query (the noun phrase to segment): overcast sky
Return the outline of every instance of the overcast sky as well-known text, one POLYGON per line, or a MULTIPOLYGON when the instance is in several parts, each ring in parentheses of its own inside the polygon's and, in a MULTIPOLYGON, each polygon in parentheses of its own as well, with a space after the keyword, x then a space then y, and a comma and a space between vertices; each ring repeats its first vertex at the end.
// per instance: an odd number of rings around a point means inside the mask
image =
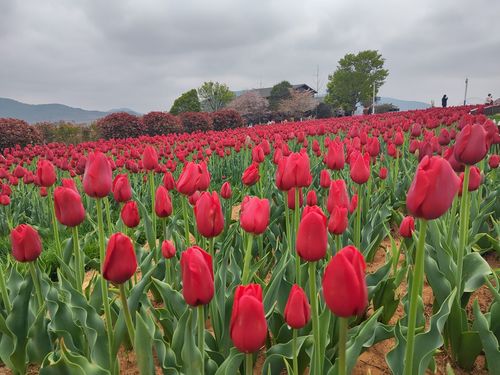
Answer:
POLYGON ((319 64, 320 91, 325 91, 328 74, 334 71, 338 61, 344 54, 365 49, 378 49, 386 60, 389 76, 379 95, 401 99, 438 102, 445 92, 451 105, 463 102, 465 77, 469 78, 469 99, 482 102, 488 93, 500 98, 500 33, 499 28, 500 0, 347 1, 233 0, 190 1, 186 0, 0 0, 0 96, 35 104, 55 102, 90 109, 108 110, 112 108, 127 107, 142 112, 169 109, 174 99, 189 89, 199 87, 202 82, 212 80, 226 83, 234 90, 271 86, 282 80, 316 86, 316 71, 319 64))

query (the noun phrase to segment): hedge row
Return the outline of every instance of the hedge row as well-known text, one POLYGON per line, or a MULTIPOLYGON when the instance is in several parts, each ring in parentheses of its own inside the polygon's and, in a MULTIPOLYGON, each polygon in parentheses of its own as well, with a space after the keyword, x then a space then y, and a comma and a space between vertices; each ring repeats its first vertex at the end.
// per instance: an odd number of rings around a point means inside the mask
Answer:
POLYGON ((107 139, 136 137, 142 135, 158 135, 174 133, 219 130, 229 129, 243 126, 243 119, 236 110, 222 110, 214 113, 198 112, 187 112, 181 113, 178 117, 166 112, 150 112, 142 117, 138 117, 127 113, 113 113, 99 120, 97 124, 101 137, 107 139))
POLYGON ((22 120, 9 118, 0 118, 0 150, 7 148, 15 147, 17 145, 23 147, 29 144, 42 143, 42 136, 39 130, 22 120))

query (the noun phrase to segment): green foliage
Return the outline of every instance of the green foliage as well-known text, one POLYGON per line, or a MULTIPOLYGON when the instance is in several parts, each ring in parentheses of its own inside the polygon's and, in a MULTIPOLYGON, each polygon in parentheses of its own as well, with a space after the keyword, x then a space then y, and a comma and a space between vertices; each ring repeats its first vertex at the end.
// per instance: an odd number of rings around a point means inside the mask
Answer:
POLYGON ((336 72, 329 76, 329 81, 327 85, 327 92, 326 101, 336 107, 340 107, 349 113, 353 113, 356 109, 357 104, 361 102, 369 102, 373 95, 373 85, 375 84, 376 94, 388 75, 388 70, 383 68, 385 59, 375 50, 362 51, 357 54, 347 54, 339 61, 336 72))
POLYGON ((399 108, 393 104, 391 103, 383 103, 385 104, 376 105, 375 108, 375 113, 379 114, 384 113, 391 112, 395 112, 399 111, 399 108))
POLYGON ((93 126, 89 126, 85 124, 76 124, 63 121, 53 123, 49 122, 36 123, 34 126, 41 132, 44 143, 51 143, 55 142, 69 144, 73 144, 91 141, 98 139, 98 135, 93 126))
POLYGON ((332 108, 329 104, 325 103, 321 103, 317 106, 316 111, 316 118, 321 119, 325 118, 329 118, 334 117, 334 114, 332 108))
POLYGON ((230 91, 228 86, 222 83, 209 81, 210 82, 204 82, 198 90, 198 95, 202 100, 202 104, 205 109, 210 112, 214 112, 219 110, 223 108, 235 97, 234 93, 230 91))
POLYGON ((177 115, 186 112, 201 112, 201 106, 196 89, 192 89, 182 94, 179 98, 177 98, 174 102, 170 110, 170 114, 177 115))
POLYGON ((277 110, 280 103, 282 101, 285 99, 289 99, 291 96, 290 90, 292 89, 292 85, 287 81, 282 81, 272 87, 269 99, 269 105, 271 110, 277 110))

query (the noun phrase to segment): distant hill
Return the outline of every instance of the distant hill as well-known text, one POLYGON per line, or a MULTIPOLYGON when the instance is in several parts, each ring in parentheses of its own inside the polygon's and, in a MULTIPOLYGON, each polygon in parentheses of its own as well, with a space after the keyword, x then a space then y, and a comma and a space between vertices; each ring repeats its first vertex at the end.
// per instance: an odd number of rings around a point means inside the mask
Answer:
POLYGON ((380 97, 376 104, 378 104, 391 103, 396 106, 402 111, 412 110, 419 109, 425 109, 430 108, 430 104, 422 102, 417 101, 413 101, 401 100, 393 98, 385 97, 380 97))
POLYGON ((77 123, 88 123, 103 117, 110 113, 117 112, 125 112, 136 115, 142 114, 126 108, 114 109, 106 112, 102 111, 87 110, 68 106, 60 104, 40 104, 36 105, 23 103, 18 101, 6 98, 0 98, 0 118, 14 118, 21 119, 29 123, 33 123, 46 121, 50 122, 65 121, 77 123))

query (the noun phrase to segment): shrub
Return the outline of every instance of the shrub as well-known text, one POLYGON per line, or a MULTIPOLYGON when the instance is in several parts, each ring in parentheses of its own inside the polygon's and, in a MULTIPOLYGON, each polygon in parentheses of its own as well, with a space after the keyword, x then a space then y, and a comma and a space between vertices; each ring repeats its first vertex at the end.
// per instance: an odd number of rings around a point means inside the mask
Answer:
POLYGON ((212 122, 211 118, 209 114, 204 112, 186 112, 181 114, 180 116, 184 130, 184 131, 188 132, 203 131, 207 131, 212 130, 212 122))
POLYGON ((31 144, 41 143, 42 139, 41 133, 35 128, 31 126, 26 122, 22 120, 9 118, 0 118, 0 131, 1 135, 0 140, 0 150, 18 145, 22 147, 31 144))
POLYGON ((212 118, 213 126, 214 130, 218 130, 231 129, 243 126, 243 120, 239 113, 235 110, 231 109, 221 110, 213 113, 212 118))
POLYGON ((100 136, 106 139, 117 138, 126 138, 137 137, 145 134, 144 126, 140 117, 124 112, 117 113, 112 113, 97 121, 97 125, 100 131, 100 136))
POLYGON ((41 132, 43 140, 46 143, 58 142, 68 144, 75 144, 97 139, 93 135, 90 126, 83 124, 76 124, 63 121, 54 123, 46 122, 36 123, 34 126, 41 132))
POLYGON ((179 118, 169 113, 163 112, 151 112, 143 116, 142 120, 147 134, 152 136, 165 134, 176 133, 182 132, 182 124, 179 118))
POLYGON ((382 103, 384 104, 376 105, 375 108, 375 113, 379 114, 384 113, 391 112, 395 112, 399 111, 399 108, 391 103, 382 103))

